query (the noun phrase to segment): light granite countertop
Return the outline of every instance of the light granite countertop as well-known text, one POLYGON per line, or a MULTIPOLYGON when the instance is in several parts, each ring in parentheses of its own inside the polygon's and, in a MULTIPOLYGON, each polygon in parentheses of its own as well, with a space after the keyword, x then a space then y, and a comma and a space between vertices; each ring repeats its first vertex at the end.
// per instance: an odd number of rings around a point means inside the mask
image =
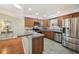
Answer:
POLYGON ((26 32, 17 36, 21 37, 28 36, 29 36, 33 38, 43 36, 45 35, 40 33, 34 32, 26 32))
POLYGON ((62 29, 61 31, 57 29, 47 29, 49 28, 45 29, 41 28, 43 29, 39 29, 45 31, 50 31, 55 32, 62 33, 62 29))
POLYGON ((11 38, 23 37, 27 37, 30 36, 32 38, 43 36, 45 35, 43 34, 32 31, 26 31, 23 33, 17 34, 13 33, 7 34, 9 33, 5 34, 1 34, 0 36, 0 40, 5 40, 11 38))

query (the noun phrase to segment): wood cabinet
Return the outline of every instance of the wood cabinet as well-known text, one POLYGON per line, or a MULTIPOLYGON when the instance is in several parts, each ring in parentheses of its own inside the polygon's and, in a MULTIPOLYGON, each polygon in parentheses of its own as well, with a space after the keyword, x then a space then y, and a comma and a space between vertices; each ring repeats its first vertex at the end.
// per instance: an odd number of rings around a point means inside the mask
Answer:
POLYGON ((34 22, 39 22, 42 27, 49 27, 49 20, 44 20, 38 19, 27 17, 25 17, 25 27, 33 27, 34 26, 34 22))
POLYGON ((44 49, 44 42, 43 37, 36 37, 38 38, 33 38, 32 41, 32 53, 35 54, 42 54, 44 49))
POLYGON ((49 27, 49 20, 42 20, 42 27, 49 27))
POLYGON ((54 40, 54 33, 52 31, 42 30, 41 31, 45 36, 47 38, 52 40, 53 38, 54 40))
POLYGON ((12 38, 10 39, 4 40, 0 40, 0 54, 23 54, 24 52, 22 44, 22 42, 21 38, 12 38))
POLYGON ((25 18, 25 26, 29 27, 33 27, 35 20, 31 18, 25 18))
POLYGON ((63 20, 67 19, 67 18, 71 19, 72 18, 79 17, 79 12, 74 13, 70 14, 57 17, 56 17, 58 21, 58 26, 62 27, 62 24, 63 20))
POLYGON ((58 20, 58 24, 56 24, 60 27, 62 27, 62 25, 63 17, 58 17, 57 20, 58 20))

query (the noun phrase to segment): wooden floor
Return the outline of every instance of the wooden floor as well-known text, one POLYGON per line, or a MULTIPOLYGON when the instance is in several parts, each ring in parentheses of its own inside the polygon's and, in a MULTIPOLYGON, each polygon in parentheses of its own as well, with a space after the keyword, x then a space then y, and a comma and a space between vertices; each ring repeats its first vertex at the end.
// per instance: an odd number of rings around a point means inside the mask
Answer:
POLYGON ((22 47, 22 42, 21 38, 11 38, 13 39, 1 40, 0 41, 0 54, 24 54, 23 45, 22 47))

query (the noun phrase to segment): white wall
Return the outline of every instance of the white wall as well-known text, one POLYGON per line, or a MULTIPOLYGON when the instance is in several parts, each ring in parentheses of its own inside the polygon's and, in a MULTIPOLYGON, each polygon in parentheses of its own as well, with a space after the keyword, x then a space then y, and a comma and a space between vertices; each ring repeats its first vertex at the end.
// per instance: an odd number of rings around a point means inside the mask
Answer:
POLYGON ((1 4, 0 7, 0 20, 7 20, 11 21, 12 24, 11 25, 12 28, 15 33, 20 34, 24 32, 24 23, 23 14, 23 10, 21 9, 16 8, 16 7, 11 4, 10 5, 8 4, 1 4))
POLYGON ((20 19, 9 16, 8 15, 0 14, 0 20, 9 20, 11 22, 11 26, 13 31, 18 34, 20 34, 24 32, 24 19, 22 18, 20 19))

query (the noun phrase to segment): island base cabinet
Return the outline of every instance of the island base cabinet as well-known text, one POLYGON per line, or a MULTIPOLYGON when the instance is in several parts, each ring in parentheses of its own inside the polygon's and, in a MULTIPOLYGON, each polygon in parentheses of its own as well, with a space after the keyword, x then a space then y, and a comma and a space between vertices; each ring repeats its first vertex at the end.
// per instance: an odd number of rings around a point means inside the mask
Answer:
POLYGON ((12 39, 0 40, 0 54, 24 54, 24 50, 22 44, 21 38, 10 38, 12 39))
POLYGON ((43 52, 43 45, 44 47, 43 37, 36 37, 38 38, 33 38, 32 41, 32 54, 42 54, 43 52))

